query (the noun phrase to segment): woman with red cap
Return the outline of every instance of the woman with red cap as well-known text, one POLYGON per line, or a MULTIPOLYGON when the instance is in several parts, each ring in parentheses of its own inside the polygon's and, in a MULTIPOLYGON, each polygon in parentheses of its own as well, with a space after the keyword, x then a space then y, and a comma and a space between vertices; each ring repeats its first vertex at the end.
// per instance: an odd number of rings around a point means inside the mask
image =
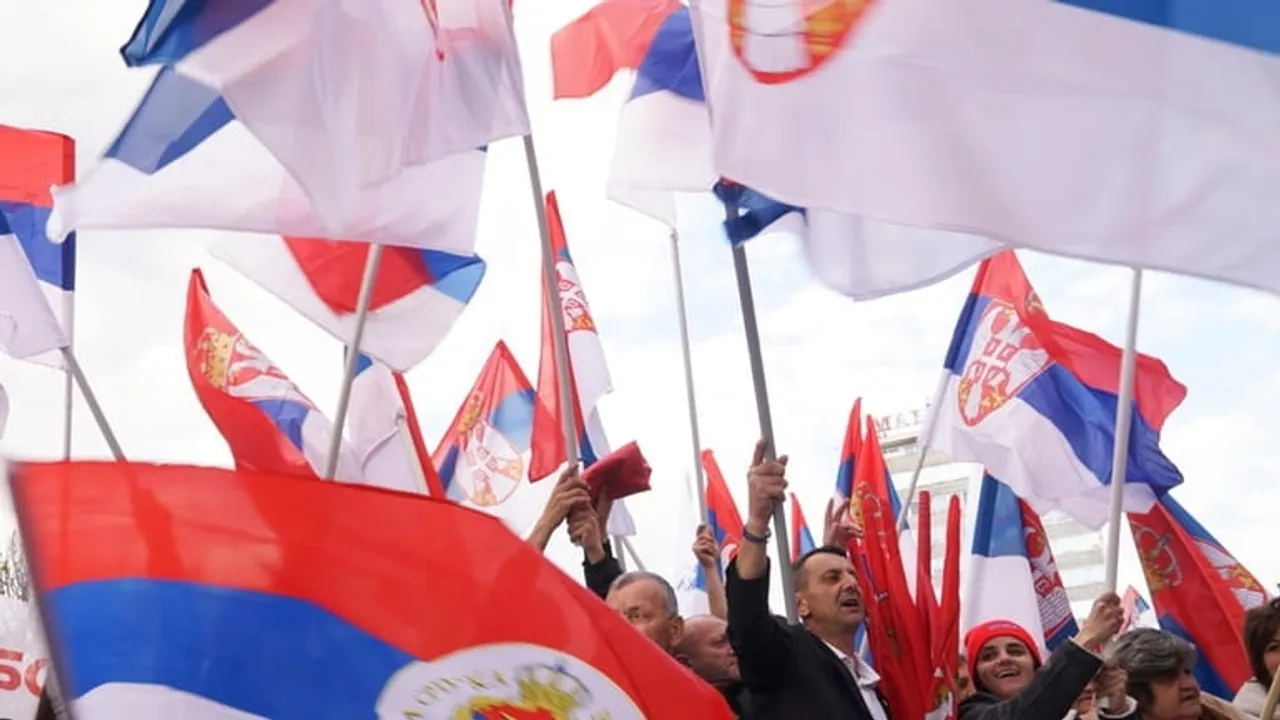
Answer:
POLYGON ((1119 598, 1113 593, 1106 593, 1096 600, 1078 635, 1060 646, 1046 663, 1042 662, 1038 645, 1027 630, 1016 623, 1004 620, 989 621, 973 627, 965 638, 968 669, 976 692, 960 704, 960 720, 1050 720, 1075 718, 1075 702, 1095 678, 1098 694, 1103 698, 1099 718, 1137 719, 1137 706, 1125 695, 1126 679, 1122 670, 1112 667, 1104 668, 1103 661, 1091 650, 1109 641, 1119 629, 1123 616, 1119 598), (1118 713, 1108 708, 1121 708, 1118 713))

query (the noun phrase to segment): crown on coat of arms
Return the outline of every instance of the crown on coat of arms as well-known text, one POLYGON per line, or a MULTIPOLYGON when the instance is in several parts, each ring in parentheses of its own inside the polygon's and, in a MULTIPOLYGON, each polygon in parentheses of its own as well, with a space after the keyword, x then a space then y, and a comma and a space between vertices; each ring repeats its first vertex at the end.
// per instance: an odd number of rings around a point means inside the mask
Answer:
POLYGON ((225 389, 229 374, 230 363, 234 348, 239 336, 229 334, 214 328, 206 328, 196 343, 196 349, 199 354, 199 371, 217 390, 225 389))

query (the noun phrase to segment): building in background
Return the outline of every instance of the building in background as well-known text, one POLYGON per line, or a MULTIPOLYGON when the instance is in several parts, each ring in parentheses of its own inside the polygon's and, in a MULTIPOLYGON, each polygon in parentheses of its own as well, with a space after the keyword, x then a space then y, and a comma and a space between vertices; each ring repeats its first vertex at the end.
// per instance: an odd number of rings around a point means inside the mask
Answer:
MULTIPOLYGON (((1105 540, 1102 532, 1091 530, 1057 512, 1042 517, 1062 580, 1071 600, 1074 614, 1079 618, 1087 616, 1093 599, 1105 589, 1105 540)), ((926 454, 917 490, 929 490, 932 500, 932 563, 935 588, 940 588, 944 551, 947 506, 952 495, 959 495, 965 512, 969 510, 968 491, 981 477, 981 466, 971 463, 957 463, 933 450, 926 454)), ((926 408, 874 419, 889 470, 904 502, 908 502, 905 495, 920 457, 919 437, 926 415, 926 408)), ((910 498, 907 518, 913 526, 917 524, 916 498, 910 498)), ((966 535, 961 541, 967 546, 969 539, 966 535)))

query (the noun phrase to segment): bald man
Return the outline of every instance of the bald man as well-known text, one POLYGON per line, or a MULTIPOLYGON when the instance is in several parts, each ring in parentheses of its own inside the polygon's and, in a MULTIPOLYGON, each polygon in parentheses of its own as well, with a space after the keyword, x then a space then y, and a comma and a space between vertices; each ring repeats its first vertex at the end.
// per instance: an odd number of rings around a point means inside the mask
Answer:
POLYGON ((727 621, 712 615, 698 615, 686 619, 682 636, 675 648, 675 656, 687 665, 700 677, 719 691, 738 718, 749 718, 749 701, 746 690, 742 684, 737 659, 727 634, 727 621))

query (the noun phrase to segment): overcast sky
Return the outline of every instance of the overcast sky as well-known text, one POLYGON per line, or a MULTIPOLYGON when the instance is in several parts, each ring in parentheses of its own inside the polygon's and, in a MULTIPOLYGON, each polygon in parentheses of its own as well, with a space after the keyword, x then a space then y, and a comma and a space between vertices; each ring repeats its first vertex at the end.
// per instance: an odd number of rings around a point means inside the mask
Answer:
MULTIPOLYGON (((601 406, 605 426, 615 446, 636 438, 654 467, 654 490, 631 503, 640 531, 635 543, 652 568, 668 573, 687 558, 688 539, 672 537, 673 512, 692 464, 666 229, 603 198, 617 115, 630 84, 624 78, 590 101, 550 102, 549 33, 589 7, 591 0, 561 0, 516 5, 529 102, 545 187, 557 189, 572 251, 606 348, 616 390, 601 406)), ((342 345, 206 254, 213 232, 85 232, 80 237, 75 349, 129 458, 230 465, 227 447, 196 401, 186 373, 180 342, 189 269, 203 266, 216 303, 329 415, 336 407, 342 345)), ((791 455, 789 477, 815 527, 830 493, 849 404, 861 393, 866 411, 879 415, 919 408, 931 394, 972 270, 926 290, 858 305, 814 283, 792 239, 773 236, 749 246, 778 446, 791 455)), ((1280 580, 1280 553, 1273 552, 1275 510, 1280 504, 1280 446, 1270 439, 1280 395, 1280 303, 1270 296, 1195 280, 1147 274, 1139 347, 1165 360, 1190 393, 1166 426, 1163 445, 1188 479, 1175 495, 1266 585, 1280 580)), ((146 4, 143 0, 0 0, 0 123, 60 131, 78 138, 80 168, 88 168, 121 126, 149 81, 150 71, 127 71, 117 53, 146 4)), ((537 372, 538 238, 521 144, 512 139, 491 146, 477 249, 491 269, 477 296, 441 349, 408 375, 425 435, 432 442, 441 435, 496 339, 506 339, 530 376, 537 372)), ((702 438, 718 454, 741 505, 746 500, 743 474, 758 428, 729 251, 715 227, 715 212, 704 205, 681 230, 702 438)), ((1026 269, 1052 316, 1121 342, 1130 271, 1024 253, 1026 269)), ((0 379, 11 394, 12 412, 4 448, 12 457, 47 458, 61 454, 61 374, 0 357, 0 379)), ((77 401, 74 446, 77 457, 104 457, 108 452, 82 401, 77 401)), ((572 550, 559 540, 551 555, 567 566, 576 564, 572 550)), ((1127 559, 1124 582, 1140 583, 1127 559)))

